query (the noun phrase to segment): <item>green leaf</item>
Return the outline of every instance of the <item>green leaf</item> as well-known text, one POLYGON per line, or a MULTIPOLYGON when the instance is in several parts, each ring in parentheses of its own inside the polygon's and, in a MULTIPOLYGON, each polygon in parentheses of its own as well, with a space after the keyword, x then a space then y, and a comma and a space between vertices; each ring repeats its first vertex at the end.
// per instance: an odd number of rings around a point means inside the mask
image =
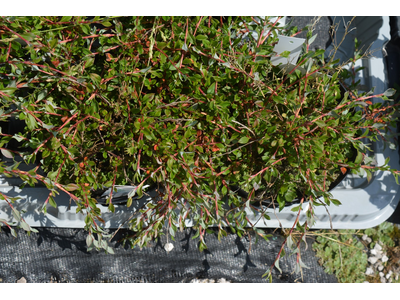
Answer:
POLYGON ((0 92, 6 93, 4 94, 10 95, 14 94, 15 91, 19 89, 15 87, 8 87, 0 90, 2 91, 0 92))
POLYGON ((137 188, 137 194, 139 199, 143 196, 143 192, 142 190, 144 182, 142 182, 137 188))
POLYGON ((175 235, 175 230, 171 227, 173 226, 169 227, 169 232, 172 237, 176 236, 175 235))
POLYGON ((98 84, 99 82, 100 84, 101 79, 100 75, 93 73, 92 74, 91 72, 90 77, 94 83, 98 84))
POLYGON ((301 268, 305 268, 308 269, 311 267, 306 266, 299 257, 299 263, 301 268))
POLYGON ((277 196, 277 201, 279 205, 279 212, 283 210, 285 207, 285 203, 286 203, 282 196, 280 195, 277 196))
POLYGON ((86 239, 86 243, 87 247, 90 247, 93 243, 93 236, 90 234, 89 234, 86 239))
POLYGON ((16 222, 20 222, 21 221, 21 217, 20 212, 13 208, 12 211, 12 213, 13 217, 18 221, 16 222))
POLYGON ((16 239, 17 235, 16 231, 12 228, 10 228, 10 229, 12 236, 14 236, 16 239))
POLYGON ((139 42, 139 45, 138 43, 136 47, 139 54, 143 54, 143 47, 139 42))
POLYGON ((130 199, 135 196, 137 191, 137 187, 134 188, 129 192, 127 197, 130 199))
POLYGON ((13 158, 14 156, 14 154, 10 151, 6 149, 3 149, 2 147, 1 152, 3 155, 4 156, 7 158, 13 158))
POLYGON ((310 58, 309 59, 305 64, 306 72, 308 73, 310 72, 313 65, 313 60, 314 59, 310 58))
POLYGON ((55 208, 57 207, 57 205, 53 198, 53 197, 50 196, 49 199, 49 204, 55 208))
POLYGON ((37 100, 39 101, 45 98, 47 94, 47 90, 41 90, 38 95, 37 100))
POLYGON ((29 129, 30 130, 34 130, 36 127, 37 123, 35 119, 31 114, 27 114, 27 119, 25 120, 29 129))
POLYGON ((20 35, 22 36, 21 37, 30 42, 31 41, 33 41, 35 39, 36 35, 32 33, 24 33, 20 35))
POLYGON ((278 55, 285 58, 288 58, 290 54, 290 51, 283 51, 283 52, 278 55))
POLYGON ((111 27, 112 25, 112 23, 108 21, 105 21, 101 23, 103 26, 107 27, 111 27))
POLYGON ((396 92, 396 90, 392 88, 387 89, 384 93, 384 96, 389 97, 393 96, 396 92))
POLYGON ((294 212, 300 211, 299 210, 301 206, 302 205, 299 205, 294 207, 290 210, 294 212))
POLYGON ((197 35, 196 38, 198 40, 203 40, 207 39, 207 36, 205 35, 197 35))
POLYGON ((150 94, 146 94, 143 98, 144 103, 145 102, 153 100, 155 95, 154 93, 148 93, 150 94))
POLYGON ((280 258, 276 259, 275 264, 274 264, 277 269, 278 269, 281 274, 282 274, 282 271, 279 266, 279 259, 280 258))
POLYGON ((318 140, 315 140, 314 143, 314 148, 313 148, 316 153, 322 153, 324 151, 324 147, 323 143, 318 140))
POLYGON ((207 90, 207 94, 214 94, 215 92, 215 88, 216 82, 214 82, 214 83, 210 85, 210 86, 207 90))
POLYGON ((54 180, 56 177, 58 173, 57 169, 56 171, 49 172, 47 173, 47 177, 52 180, 54 180))
POLYGON ((227 187, 225 186, 223 186, 221 190, 223 195, 226 195, 228 191, 227 187))
POLYGON ((354 162, 356 164, 360 164, 363 160, 363 156, 361 152, 357 151, 357 156, 354 162))
POLYGON ((170 158, 167 160, 167 164, 168 168, 170 168, 171 169, 174 163, 174 159, 170 158))
POLYGON ((141 73, 145 73, 151 69, 151 66, 148 67, 140 70, 141 73))
MULTIPOLYGON (((352 103, 357 104, 364 107, 368 107, 368 104, 362 101, 356 101, 352 103)), ((344 115, 348 113, 348 110, 347 112, 345 111, 341 114, 345 114, 344 115), (347 113, 344 113, 345 112, 347 113)))
POLYGON ((20 142, 25 139, 22 135, 16 134, 12 137, 19 142, 20 142))
MULTIPOLYGON (((167 43, 165 42, 157 42, 157 48, 161 50, 167 46, 167 43)), ((165 57, 164 54, 162 57, 166 58, 165 57)))
POLYGON ((48 125, 43 123, 39 125, 43 126, 42 127, 50 131, 51 130, 54 128, 54 125, 48 125))
POLYGON ((330 199, 333 204, 337 206, 341 205, 341 202, 339 200, 335 199, 330 199))
POLYGON ((89 68, 90 67, 94 64, 95 59, 94 57, 90 57, 86 60, 85 67, 85 68, 89 68))
POLYGON ((69 184, 63 187, 68 191, 73 191, 79 188, 80 187, 76 184, 71 184, 73 183, 69 184))
POLYGON ((21 227, 26 231, 31 231, 31 229, 29 225, 24 221, 21 222, 21 227))
POLYGON ((317 34, 315 34, 315 35, 311 37, 308 41, 308 43, 309 45, 313 43, 317 36, 317 34))
POLYGON ((248 137, 242 137, 238 142, 242 144, 244 144, 248 143, 249 139, 248 137))
POLYGON ((90 28, 88 24, 83 24, 81 25, 82 31, 86 34, 90 34, 90 28))
POLYGON ((71 20, 72 18, 72 16, 63 16, 61 20, 59 21, 62 22, 67 22, 71 20))

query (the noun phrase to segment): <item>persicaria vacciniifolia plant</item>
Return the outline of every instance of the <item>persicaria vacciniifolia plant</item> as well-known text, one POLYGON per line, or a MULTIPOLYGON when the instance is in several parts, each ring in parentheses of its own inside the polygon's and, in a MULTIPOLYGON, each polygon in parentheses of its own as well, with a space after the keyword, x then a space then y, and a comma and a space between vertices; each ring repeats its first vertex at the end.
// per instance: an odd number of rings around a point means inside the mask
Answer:
MULTIPOLYGON (((390 170, 387 166, 375 166, 372 159, 366 155, 369 148, 362 140, 384 138, 393 120, 394 106, 372 102, 372 98, 386 100, 394 93, 391 89, 384 94, 359 93, 353 85, 341 87, 342 77, 350 73, 335 66, 336 61, 325 60, 323 50, 310 51, 309 46, 313 38, 310 31, 297 64, 291 69, 271 64, 278 35, 295 36, 298 29, 280 25, 279 19, 244 17, 94 17, 1 17, 0 24, 1 121, 13 118, 26 121, 25 131, 12 135, 1 133, 0 149, 5 157, 21 157, 27 163, 37 162, 38 166, 29 171, 21 171, 17 164, 10 168, 0 161, 1 172, 9 176, 20 176, 27 184, 44 183, 50 192, 43 209, 45 213, 47 203, 56 207, 54 198, 60 191, 68 193, 78 207, 77 212, 85 214, 88 247, 113 251, 103 239, 106 235, 94 191, 119 185, 136 185, 126 204, 131 206, 134 196, 142 196, 144 185, 156 186, 159 196, 148 203, 130 220, 130 229, 136 233, 128 238, 132 245, 144 246, 167 229, 172 238, 177 230, 185 228, 190 219, 200 241, 199 250, 206 248, 204 237, 213 225, 217 228, 219 236, 226 235, 226 227, 241 236, 249 229, 266 238, 262 231, 249 222, 247 216, 256 210, 268 220, 267 207, 282 209, 285 205, 297 202, 293 210, 300 214, 303 202, 308 201, 307 220, 303 225, 296 220, 287 240, 294 251, 299 245, 290 244, 290 234, 295 226, 304 232, 314 224, 313 209, 316 205, 341 204, 329 194, 329 188, 345 171, 365 172, 369 179, 374 170, 390 170), (16 140, 29 150, 24 152, 7 149, 10 140, 16 140)), ((112 191, 107 202, 110 211, 114 211, 112 191)), ((0 194, 11 205, 16 199, 0 194)), ((22 227, 32 230, 19 215, 22 227)))

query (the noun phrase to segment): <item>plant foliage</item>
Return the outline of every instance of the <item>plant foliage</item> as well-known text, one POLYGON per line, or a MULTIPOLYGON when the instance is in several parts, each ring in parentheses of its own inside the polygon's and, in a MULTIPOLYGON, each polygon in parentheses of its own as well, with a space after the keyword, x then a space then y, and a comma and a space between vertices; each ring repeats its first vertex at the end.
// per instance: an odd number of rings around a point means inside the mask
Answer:
POLYGON ((384 263, 384 268, 385 272, 394 268, 392 267, 398 267, 399 263, 396 259, 396 253, 398 253, 400 236, 398 228, 393 223, 385 222, 375 227, 362 230, 339 230, 335 231, 329 230, 310 231, 309 236, 316 236, 315 241, 312 246, 320 263, 328 274, 333 274, 338 278, 338 282, 345 283, 353 283, 369 281, 370 282, 380 282, 378 275, 372 276, 366 276, 365 272, 368 265, 368 260, 367 249, 373 249, 378 241, 389 257, 389 261, 384 263), (367 244, 361 240, 362 235, 366 235, 373 241, 367 244))
POLYGON ((368 265, 368 256, 364 248, 364 245, 359 241, 355 235, 355 230, 338 230, 335 234, 330 231, 320 231, 320 236, 317 236, 316 241, 313 245, 313 250, 316 251, 316 256, 320 258, 319 262, 328 274, 333 274, 338 278, 338 282, 343 283, 363 283, 366 279, 365 271, 368 265))
MULTIPOLYGON (((103 221, 93 191, 125 184, 135 186, 126 205, 143 195, 145 185, 157 186, 158 197, 147 203, 130 222, 130 228, 136 233, 128 239, 140 248, 167 229, 171 236, 191 223, 200 239, 200 250, 206 248, 204 237, 210 226, 218 226, 218 236, 226 235, 225 227, 229 227, 240 236, 252 225, 248 220, 248 214, 256 211, 268 219, 265 203, 280 209, 294 201, 300 204, 293 209, 300 214, 302 202, 310 201, 306 223, 297 225, 305 230, 314 224, 313 206, 341 203, 330 196, 329 187, 341 174, 350 170, 365 174, 370 179, 374 170, 389 170, 389 166, 375 166, 367 154, 369 147, 363 141, 384 138, 394 109, 384 101, 373 104, 372 97, 387 100, 393 93, 388 91, 380 95, 361 94, 352 86, 341 87, 342 78, 350 75, 325 58, 322 50, 310 51, 308 47, 313 38, 310 30, 297 64, 291 70, 271 63, 278 35, 296 35, 295 28, 280 26, 276 19, 245 17, 24 17, 1 17, 0 64, 1 122, 14 118, 25 122, 25 130, 15 135, 1 133, 0 146, 3 156, 14 159, 17 163, 11 168, 0 162, 0 171, 8 176, 18 176, 31 185, 41 181, 50 191, 46 204, 56 206, 56 194, 66 192, 78 207, 76 212, 85 214, 86 228, 89 232, 88 246, 111 251, 104 239, 103 221), (28 163, 38 163, 37 167, 27 171, 19 170, 17 157, 28 163), (26 151, 17 151, 6 147, 13 139, 22 144, 26 151), (246 197, 240 196, 236 191, 237 187, 245 192, 246 197)), ((111 193, 107 203, 110 211, 116 210, 111 193)), ((14 200, 2 194, 2 198, 11 205, 14 200)), ((261 236, 262 231, 252 228, 261 236)))

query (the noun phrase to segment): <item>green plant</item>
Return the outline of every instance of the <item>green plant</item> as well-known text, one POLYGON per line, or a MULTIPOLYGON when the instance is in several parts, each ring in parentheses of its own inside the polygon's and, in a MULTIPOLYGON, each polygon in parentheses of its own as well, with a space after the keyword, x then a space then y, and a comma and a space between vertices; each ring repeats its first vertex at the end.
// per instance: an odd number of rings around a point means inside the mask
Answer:
POLYGON ((389 260, 385 265, 385 271, 392 269, 392 265, 398 268, 399 264, 395 257, 399 247, 400 235, 398 227, 391 223, 385 222, 375 227, 362 230, 321 230, 308 232, 308 236, 315 237, 315 241, 312 246, 314 251, 316 251, 316 256, 320 258, 319 262, 328 274, 333 274, 337 277, 339 282, 346 283, 352 283, 368 281, 373 282, 380 282, 379 276, 372 277, 364 275, 368 264, 368 257, 367 253, 368 249, 373 249, 379 240, 384 252, 388 254, 389 260), (365 234, 373 241, 368 244, 360 238, 365 234))
POLYGON ((391 223, 385 222, 375 227, 363 230, 362 232, 368 236, 372 239, 372 242, 368 246, 372 249, 379 240, 385 247, 391 247, 395 246, 396 241, 394 237, 395 237, 395 226, 391 223))
MULTIPOLYGON (((42 209, 45 213, 47 205, 57 206, 54 197, 61 191, 67 193, 78 207, 76 212, 86 214, 87 247, 112 251, 105 240, 106 234, 94 194, 95 190, 122 185, 136 186, 126 204, 131 206, 133 195, 143 196, 143 186, 148 184, 158 186, 159 195, 140 209, 130 222, 130 229, 136 233, 127 239, 134 245, 142 247, 166 230, 172 237, 191 220, 200 240, 199 249, 206 249, 204 237, 210 226, 218 226, 218 237, 226 235, 226 226, 241 237, 249 227, 262 237, 268 238, 248 221, 247 214, 257 211, 268 220, 264 203, 282 208, 288 203, 299 202, 293 210, 301 213, 304 201, 309 201, 306 223, 300 224, 297 217, 289 236, 295 227, 304 232, 314 224, 313 208, 317 205, 341 204, 329 194, 329 186, 348 170, 365 174, 369 180, 374 170, 390 170, 397 177, 398 173, 387 166, 376 166, 367 154, 370 149, 361 139, 389 139, 388 132, 394 108, 385 102, 373 104, 369 99, 379 97, 384 100, 393 95, 394 89, 381 94, 359 93, 353 84, 344 91, 339 84, 352 73, 336 66, 337 61, 325 60, 323 50, 309 51, 309 45, 314 38, 309 30, 300 60, 291 70, 271 64, 278 35, 296 35, 297 29, 279 25, 277 20, 248 17, 110 17, 89 19, 82 17, 1 17, 0 22, 2 37, 0 44, 1 101, 0 121, 7 121, 12 117, 25 121, 26 131, 12 135, 1 133, 0 147, 4 156, 16 159, 12 167, 0 162, 0 171, 8 176, 19 176, 27 184, 44 183, 50 192, 42 209), (31 151, 20 151, 6 148, 13 139, 31 151), (26 163, 38 162, 38 166, 26 172, 19 168, 22 159, 26 163), (239 187, 247 193, 247 197, 238 196, 233 187, 239 187)), ((111 193, 107 202, 110 212, 116 210, 111 193)), ((0 197, 11 205, 15 200, 0 192, 0 197)), ((274 263, 277 268, 283 247, 274 263)))
POLYGON ((336 231, 319 231, 315 233, 316 237, 316 241, 313 245, 313 250, 316 251, 316 256, 320 258, 319 262, 328 274, 333 274, 338 278, 338 282, 345 283, 352 283, 363 282, 367 279, 365 273, 368 263, 368 257, 363 244, 360 242, 355 234, 356 230, 340 230, 336 231))

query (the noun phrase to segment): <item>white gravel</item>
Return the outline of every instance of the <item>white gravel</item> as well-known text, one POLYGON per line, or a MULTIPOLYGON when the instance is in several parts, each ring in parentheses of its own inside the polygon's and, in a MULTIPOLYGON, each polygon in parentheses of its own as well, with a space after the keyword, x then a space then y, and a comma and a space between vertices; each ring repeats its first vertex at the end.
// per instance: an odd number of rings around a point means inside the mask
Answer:
MULTIPOLYGON (((380 240, 374 246, 374 248, 368 251, 368 259, 369 265, 364 273, 368 276, 374 277, 377 273, 379 275, 381 283, 392 283, 393 279, 397 281, 399 278, 398 272, 393 272, 392 270, 386 271, 385 270, 387 263, 390 259, 387 254, 383 249, 380 240)), ((362 240, 369 244, 372 242, 371 238, 363 234, 362 240)))
POLYGON ((382 249, 381 245, 378 243, 376 243, 374 247, 375 250, 381 251, 382 249))
POLYGON ((165 252, 169 252, 172 251, 174 247, 172 243, 167 243, 164 245, 164 249, 167 251, 165 252))
POLYGON ((368 262, 370 262, 373 266, 378 260, 378 258, 374 256, 372 256, 368 258, 368 262))
POLYGON ((27 283, 27 280, 23 277, 21 277, 18 281, 17 279, 17 283, 27 283))

